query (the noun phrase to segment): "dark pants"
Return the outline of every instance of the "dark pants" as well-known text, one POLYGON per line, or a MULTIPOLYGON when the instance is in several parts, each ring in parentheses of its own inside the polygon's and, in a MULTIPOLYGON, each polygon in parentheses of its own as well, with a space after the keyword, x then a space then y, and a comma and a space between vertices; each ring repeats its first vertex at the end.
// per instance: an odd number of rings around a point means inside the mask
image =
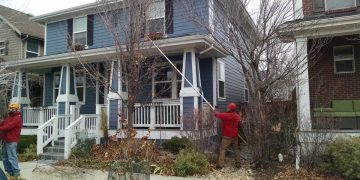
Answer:
POLYGON ((223 136, 222 139, 220 147, 220 151, 218 161, 218 165, 219 167, 223 167, 224 166, 225 156, 226 151, 229 146, 232 145, 232 149, 234 157, 234 158, 236 161, 236 163, 240 163, 240 154, 238 146, 238 138, 232 138, 223 136))

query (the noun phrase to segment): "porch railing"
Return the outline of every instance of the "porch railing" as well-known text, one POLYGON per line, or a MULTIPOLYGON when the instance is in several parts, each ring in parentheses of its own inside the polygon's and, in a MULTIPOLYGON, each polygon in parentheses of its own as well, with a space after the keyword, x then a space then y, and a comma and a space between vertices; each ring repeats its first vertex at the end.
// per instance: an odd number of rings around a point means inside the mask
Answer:
POLYGON ((168 127, 175 128, 173 127, 177 128, 181 127, 180 116, 180 104, 177 103, 171 104, 151 103, 153 104, 136 104, 135 107, 133 123, 133 127, 155 128, 168 127))
POLYGON ((70 155, 71 149, 77 144, 77 140, 83 136, 82 138, 100 138, 100 116, 98 115, 81 115, 80 117, 68 126, 65 130, 65 139, 64 156, 67 160, 70 155))
POLYGON ((24 107, 22 110, 23 126, 38 126, 45 123, 48 120, 53 117, 56 113, 56 106, 52 106, 48 107, 24 107))

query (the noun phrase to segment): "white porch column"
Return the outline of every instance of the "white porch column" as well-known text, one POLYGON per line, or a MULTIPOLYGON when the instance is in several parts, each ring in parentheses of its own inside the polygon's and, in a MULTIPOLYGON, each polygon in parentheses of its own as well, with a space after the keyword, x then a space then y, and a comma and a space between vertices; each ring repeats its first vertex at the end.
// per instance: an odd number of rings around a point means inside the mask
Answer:
POLYGON ((57 108, 58 114, 70 114, 70 105, 75 105, 79 102, 75 87, 76 83, 75 73, 74 72, 69 64, 66 64, 62 65, 60 81, 59 92, 58 96, 56 100, 57 104, 57 108))
POLYGON ((20 104, 22 106, 20 107, 29 106, 31 102, 29 97, 29 93, 28 78, 27 74, 21 70, 17 70, 16 74, 13 87, 12 96, 11 102, 16 102, 20 104))
POLYGON ((296 39, 296 48, 298 56, 298 65, 297 86, 297 95, 298 103, 297 101, 298 120, 300 131, 311 131, 312 127, 311 115, 310 104, 309 80, 308 69, 308 62, 307 45, 308 41, 307 38, 298 38, 300 39, 296 39))
POLYGON ((182 129, 187 130, 196 130, 198 123, 196 122, 198 118, 198 113, 201 109, 202 100, 199 95, 196 91, 201 92, 200 74, 199 67, 199 60, 197 55, 195 49, 188 49, 184 51, 183 60, 183 73, 185 77, 189 80, 193 87, 183 78, 182 79, 182 84, 180 92, 180 110, 182 121, 182 129), (193 86, 196 89, 195 91, 193 86))

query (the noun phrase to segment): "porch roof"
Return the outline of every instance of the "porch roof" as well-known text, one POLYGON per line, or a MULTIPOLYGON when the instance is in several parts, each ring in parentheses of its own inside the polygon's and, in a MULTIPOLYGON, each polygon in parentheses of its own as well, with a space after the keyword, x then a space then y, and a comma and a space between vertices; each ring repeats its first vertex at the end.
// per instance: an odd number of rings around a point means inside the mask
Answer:
MULTIPOLYGON (((46 56, 26 59, 16 60, 17 61, 6 62, 6 66, 12 68, 16 68, 26 70, 34 70, 39 69, 59 66, 66 63, 75 64, 82 62, 88 63, 106 61, 111 59, 111 55, 114 55, 119 49, 113 46, 114 47, 108 47, 100 48, 78 51, 46 56)), ((195 48, 199 52, 203 52, 199 57, 225 57, 228 53, 224 48, 211 38, 207 36, 199 35, 195 35, 193 36, 188 36, 173 38, 164 39, 155 41, 159 48, 166 54, 172 54, 181 53, 185 50, 191 48, 195 48)), ((147 41, 142 43, 140 49, 144 55, 150 56, 156 53, 160 54, 157 49, 153 46, 151 42, 147 41)), ((120 47, 125 51, 125 46, 120 47)))
POLYGON ((350 15, 330 17, 326 18, 325 17, 313 19, 300 19, 289 22, 283 24, 279 32, 279 33, 283 40, 287 42, 291 42, 298 38, 317 38, 330 37, 350 35, 354 34, 358 34, 360 29, 360 14, 354 14, 350 15))

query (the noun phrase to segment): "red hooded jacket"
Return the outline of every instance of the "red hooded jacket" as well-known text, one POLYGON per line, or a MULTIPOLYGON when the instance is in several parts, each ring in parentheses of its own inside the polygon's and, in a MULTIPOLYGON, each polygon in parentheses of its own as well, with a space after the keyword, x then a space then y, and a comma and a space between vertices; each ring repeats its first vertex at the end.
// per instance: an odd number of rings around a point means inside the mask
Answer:
POLYGON ((0 124, 0 131, 3 131, 1 132, 0 133, 0 138, 6 142, 18 142, 19 139, 22 126, 21 113, 17 111, 12 114, 5 117, 4 119, 0 124))
POLYGON ((221 127, 222 132, 222 136, 228 137, 235 138, 238 136, 238 126, 241 120, 239 114, 235 112, 227 112, 225 113, 215 112, 215 117, 216 117, 222 120, 221 127))

